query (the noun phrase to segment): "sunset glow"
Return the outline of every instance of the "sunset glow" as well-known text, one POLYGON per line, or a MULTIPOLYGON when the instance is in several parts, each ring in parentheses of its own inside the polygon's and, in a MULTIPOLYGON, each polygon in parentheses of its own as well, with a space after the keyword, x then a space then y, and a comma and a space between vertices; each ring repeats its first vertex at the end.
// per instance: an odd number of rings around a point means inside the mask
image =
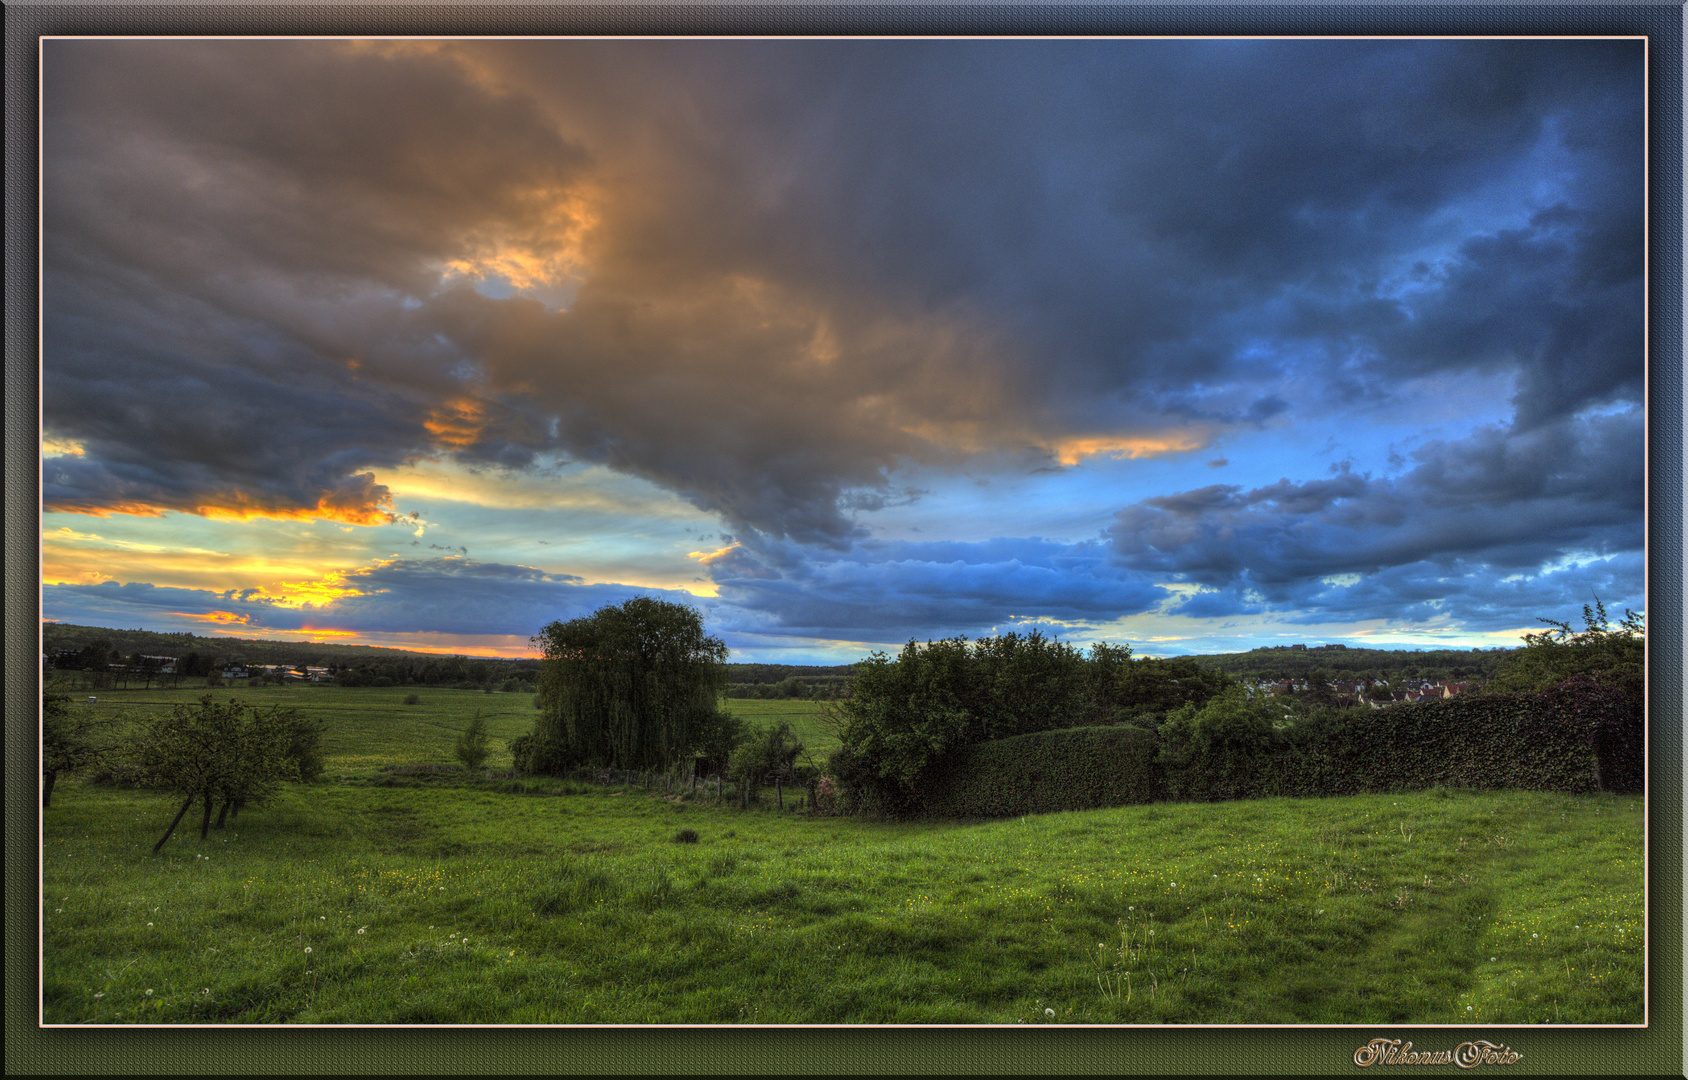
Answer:
POLYGON ((41 47, 41 614, 61 622, 520 657, 540 627, 642 594, 694 605, 739 660, 843 663, 914 640, 1042 628, 1070 642, 1119 641, 1156 656, 1318 641, 1390 647, 1500 647, 1599 598, 1610 612, 1646 609, 1645 42, 1639 39, 246 39, 46 38, 41 47))

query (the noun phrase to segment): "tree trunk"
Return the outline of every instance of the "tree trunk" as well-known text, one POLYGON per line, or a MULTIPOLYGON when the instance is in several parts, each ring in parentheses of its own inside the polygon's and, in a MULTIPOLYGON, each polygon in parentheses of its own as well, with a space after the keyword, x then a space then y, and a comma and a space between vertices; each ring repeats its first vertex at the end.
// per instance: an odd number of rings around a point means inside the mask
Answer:
POLYGON ((44 770, 43 807, 45 808, 50 807, 50 800, 52 792, 56 779, 56 770, 44 770))
POLYGON ((182 819, 193 802, 194 796, 190 795, 184 802, 180 810, 164 834, 152 850, 152 854, 156 855, 171 835, 182 819))
POLYGON ((212 805, 213 799, 211 792, 208 791, 204 793, 204 809, 201 828, 201 837, 202 841, 207 839, 211 820, 212 805))
POLYGON ((222 803, 215 823, 215 827, 220 830, 224 828, 225 822, 229 814, 233 802, 233 798, 225 798, 222 803))
POLYGON ((776 776, 776 797, 778 809, 783 812, 783 797, 781 781, 782 777, 776 776))

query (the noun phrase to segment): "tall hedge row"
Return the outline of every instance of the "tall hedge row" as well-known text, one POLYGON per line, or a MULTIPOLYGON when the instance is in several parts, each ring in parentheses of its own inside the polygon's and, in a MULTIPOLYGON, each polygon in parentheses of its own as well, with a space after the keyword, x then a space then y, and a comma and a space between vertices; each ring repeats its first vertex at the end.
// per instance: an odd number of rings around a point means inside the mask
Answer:
POLYGON ((1520 788, 1584 793, 1599 787, 1590 727, 1550 705, 1538 694, 1464 697, 1337 714, 1321 723, 1289 728, 1282 753, 1274 755, 1263 779, 1263 794, 1320 796, 1426 788, 1443 784, 1487 789, 1520 788))
POLYGON ((969 746, 949 755, 923 786, 916 810, 943 816, 1007 816, 1159 801, 1208 801, 1261 796, 1331 796, 1419 789, 1443 784, 1488 789, 1517 788, 1581 793, 1595 790, 1640 791, 1643 785, 1643 709, 1639 683, 1583 678, 1540 693, 1464 697, 1373 710, 1347 710, 1288 725, 1261 724, 1262 703, 1217 699, 1201 710, 1171 716, 1158 732, 1130 726, 1043 731, 969 746))
POLYGON ((1162 771, 1157 762, 1158 744, 1154 731, 1132 726, 1072 728, 1031 733, 968 746, 936 771, 922 801, 924 812, 944 816, 995 817, 1144 803, 1166 798, 1162 771))

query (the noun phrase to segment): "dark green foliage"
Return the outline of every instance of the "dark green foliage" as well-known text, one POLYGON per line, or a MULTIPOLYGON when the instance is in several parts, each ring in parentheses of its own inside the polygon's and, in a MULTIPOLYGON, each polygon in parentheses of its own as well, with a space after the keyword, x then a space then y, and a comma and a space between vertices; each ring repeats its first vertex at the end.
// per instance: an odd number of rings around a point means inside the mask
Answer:
POLYGON ((235 700, 220 705, 208 694, 196 706, 179 705, 150 724, 138 747, 138 761, 151 784, 185 797, 181 809, 153 850, 160 850, 195 799, 203 800, 202 840, 209 830, 213 805, 220 800, 225 811, 261 801, 285 781, 300 779, 300 763, 292 751, 297 742, 310 742, 307 727, 294 710, 275 710, 263 715, 235 700))
POLYGON ((1237 688, 1209 700, 1202 708, 1189 703, 1170 714, 1160 729, 1160 761, 1165 771, 1168 793, 1173 798, 1207 801, 1248 797, 1266 793, 1274 761, 1284 748, 1285 740, 1280 730, 1288 723, 1287 703, 1272 697, 1250 697, 1237 688))
POLYGON ((402 700, 402 704, 413 706, 420 704, 420 698, 418 694, 414 693, 408 693, 402 700))
POLYGON ((534 732, 551 745, 544 758, 612 768, 665 769, 697 753, 711 730, 725 684, 726 646, 717 638, 704 635, 701 615, 689 607, 639 596, 618 606, 605 607, 587 617, 547 625, 532 641, 544 654, 537 698, 540 714, 534 732))
POLYGON ((529 732, 509 741, 508 746, 513 758, 513 766, 516 771, 523 774, 561 776, 579 764, 567 755, 566 748, 536 732, 529 732))
POLYGON ((1552 708, 1540 694, 1470 695, 1373 711, 1358 710, 1315 731, 1288 730, 1289 751, 1274 762, 1270 793, 1289 795, 1335 795, 1371 791, 1403 791, 1446 785, 1481 788, 1518 788, 1580 792, 1593 790, 1598 784, 1590 725, 1566 710, 1552 708))
POLYGON ((1229 681, 1222 672, 1202 668, 1190 657, 1160 659, 1143 657, 1128 663, 1118 665, 1114 675, 1112 702, 1117 719, 1140 719, 1171 712, 1185 705, 1204 705, 1227 686, 1229 681))
POLYGON ((1073 728, 1032 733, 967 747, 934 773, 921 801, 923 811, 939 815, 996 817, 1146 803, 1166 798, 1154 731, 1128 726, 1073 728))
POLYGON ((745 788, 751 790, 760 785, 778 780, 789 781, 796 777, 795 760, 804 749, 802 743, 793 737, 789 724, 783 721, 766 727, 752 725, 731 756, 730 774, 745 788))
POLYGON ((1190 661, 1204 669, 1224 672, 1234 679, 1309 679, 1315 669, 1321 669, 1340 680, 1360 681, 1370 679, 1396 682, 1404 678, 1467 680, 1487 680, 1505 667, 1516 650, 1498 648, 1484 649, 1396 650, 1353 648, 1340 645, 1314 645, 1301 648, 1276 646, 1258 648, 1245 653, 1213 654, 1177 658, 1190 661))
POLYGON ((72 773, 98 764, 102 751, 96 742, 93 721, 75 712, 67 695, 43 693, 42 710, 42 745, 43 807, 48 807, 58 775, 72 773))
POLYGON ((1156 800, 1210 801, 1269 796, 1316 797, 1454 787, 1497 789, 1640 792, 1644 776, 1642 694, 1639 678, 1580 676, 1541 694, 1469 695, 1377 710, 1303 710, 1281 698, 1249 698, 1236 691, 1174 711, 1156 732, 1133 727, 1066 729, 971 745, 949 757, 909 794, 870 788, 861 761, 846 751, 834 758, 834 775, 846 792, 855 784, 867 791, 849 809, 874 809, 891 813, 991 816, 1078 809, 1156 800))
MULTIPOLYGON (((857 664, 849 698, 836 707, 841 748, 829 767, 844 789, 846 802, 864 800, 891 812, 914 803, 928 773, 949 755, 971 745, 1040 730, 1084 725, 1097 719, 1095 664, 1074 648, 1033 631, 1024 635, 1013 633, 969 643, 965 637, 908 644, 894 661, 880 652, 857 664)), ((1120 660, 1115 652, 1105 654, 1111 666, 1120 660)))
POLYGON ((712 775, 724 772, 735 751, 745 736, 746 726, 743 720, 734 714, 723 711, 718 711, 706 719, 702 727, 697 749, 698 758, 693 762, 701 775, 712 775))
POLYGON ((688 828, 680 830, 673 838, 675 843, 690 844, 696 844, 700 841, 698 831, 688 828))
POLYGON ((324 768, 325 762, 321 746, 321 724, 299 714, 296 710, 273 710, 266 716, 267 722, 279 725, 286 742, 285 757, 291 764, 294 781, 309 783, 319 778, 324 768))
POLYGON ((1595 760, 1597 786, 1603 790, 1634 793, 1645 790, 1645 742, 1644 738, 1645 686, 1642 672, 1630 669, 1593 673, 1583 672, 1541 693, 1544 701, 1559 726, 1586 730, 1595 760))
POLYGON ((43 650, 58 670, 77 670, 92 665, 100 677, 84 676, 80 681, 91 685, 105 680, 104 666, 113 659, 109 653, 178 656, 176 677, 204 678, 224 662, 251 664, 292 664, 326 667, 335 672, 335 683, 348 688, 405 685, 480 686, 516 681, 529 688, 537 677, 538 660, 439 656, 368 646, 196 636, 192 634, 113 629, 46 622, 42 624, 43 650))
POLYGON ((488 736, 487 721, 478 710, 472 717, 454 746, 454 754, 467 770, 473 772, 483 767, 491 751, 488 736))
POLYGON ((1583 607, 1584 632, 1573 632, 1568 623, 1542 619, 1554 629, 1524 636, 1525 647, 1514 652, 1508 666, 1484 688, 1493 693, 1547 689, 1582 673, 1606 672, 1618 676, 1643 674, 1645 659, 1645 629, 1643 617, 1629 611, 1616 627, 1611 626, 1603 605, 1597 599, 1595 605, 1583 607))

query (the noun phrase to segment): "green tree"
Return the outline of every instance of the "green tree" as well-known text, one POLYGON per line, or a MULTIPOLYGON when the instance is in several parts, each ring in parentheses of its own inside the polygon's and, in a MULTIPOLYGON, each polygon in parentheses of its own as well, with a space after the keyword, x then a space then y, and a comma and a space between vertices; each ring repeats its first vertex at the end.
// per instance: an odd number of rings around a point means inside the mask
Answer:
POLYGON ((1231 688, 1199 707, 1192 703, 1173 711, 1160 729, 1160 762, 1166 771, 1169 790, 1175 797, 1211 800, 1241 798, 1260 793, 1268 759, 1285 748, 1286 711, 1292 707, 1282 699, 1263 696, 1251 697, 1240 688, 1231 688))
POLYGON ((1187 704, 1201 706, 1225 689, 1230 680, 1221 672, 1202 668, 1190 656, 1165 659, 1142 657, 1117 667, 1112 692, 1114 707, 1113 720, 1137 720, 1171 712, 1187 704))
POLYGON ((96 764, 104 751, 97 743, 95 735, 95 722, 73 710, 68 695, 44 693, 42 708, 42 748, 43 808, 48 807, 58 775, 73 773, 96 764))
POLYGON ((222 801, 225 815, 232 808, 264 799, 285 781, 301 778, 300 762, 291 751, 304 726, 293 709, 261 714, 235 700, 220 704, 207 694, 195 706, 179 705, 150 724, 140 743, 138 759, 147 777, 157 785, 184 798, 180 810, 152 851, 158 853, 197 798, 204 804, 200 839, 207 838, 214 803, 222 801))
POLYGON ((969 745, 1047 729, 1079 726, 1098 722, 1097 666, 1113 670, 1130 654, 1112 646, 1087 656, 1034 630, 1026 634, 1011 633, 970 643, 963 637, 920 643, 911 640, 895 660, 878 651, 856 666, 849 696, 831 709, 831 722, 842 744, 828 768, 852 800, 860 790, 886 810, 899 813, 916 805, 928 774, 948 756, 969 745))
POLYGON ((540 712, 533 735, 546 749, 548 771, 582 764, 634 769, 667 768, 699 750, 725 691, 727 647, 719 639, 705 634, 701 615, 690 607, 647 597, 637 597, 582 618, 551 623, 531 640, 544 656, 536 701, 540 712))
POLYGON ((1514 653, 1511 663, 1483 688, 1493 693, 1540 690, 1555 686, 1578 674, 1604 674, 1612 678, 1641 678, 1645 664, 1645 617, 1626 610, 1625 617, 1615 626, 1611 624, 1602 603, 1597 599, 1593 606, 1583 606, 1584 631, 1574 632, 1568 623, 1540 618, 1552 629, 1523 636, 1524 647, 1514 653))
POLYGON ((455 744, 455 755, 468 771, 473 772, 482 768, 490 753, 490 748, 487 723, 482 713, 477 710, 455 744))
POLYGON ((747 726, 740 717, 725 711, 717 711, 703 725, 696 754, 705 760, 705 776, 711 771, 727 771, 733 753, 745 737, 747 726))
POLYGON ((759 786, 775 780, 789 780, 795 777, 795 761, 804 749, 803 744, 793 736, 789 724, 782 721, 766 727, 753 726, 731 756, 731 774, 744 789, 752 792, 759 786))

